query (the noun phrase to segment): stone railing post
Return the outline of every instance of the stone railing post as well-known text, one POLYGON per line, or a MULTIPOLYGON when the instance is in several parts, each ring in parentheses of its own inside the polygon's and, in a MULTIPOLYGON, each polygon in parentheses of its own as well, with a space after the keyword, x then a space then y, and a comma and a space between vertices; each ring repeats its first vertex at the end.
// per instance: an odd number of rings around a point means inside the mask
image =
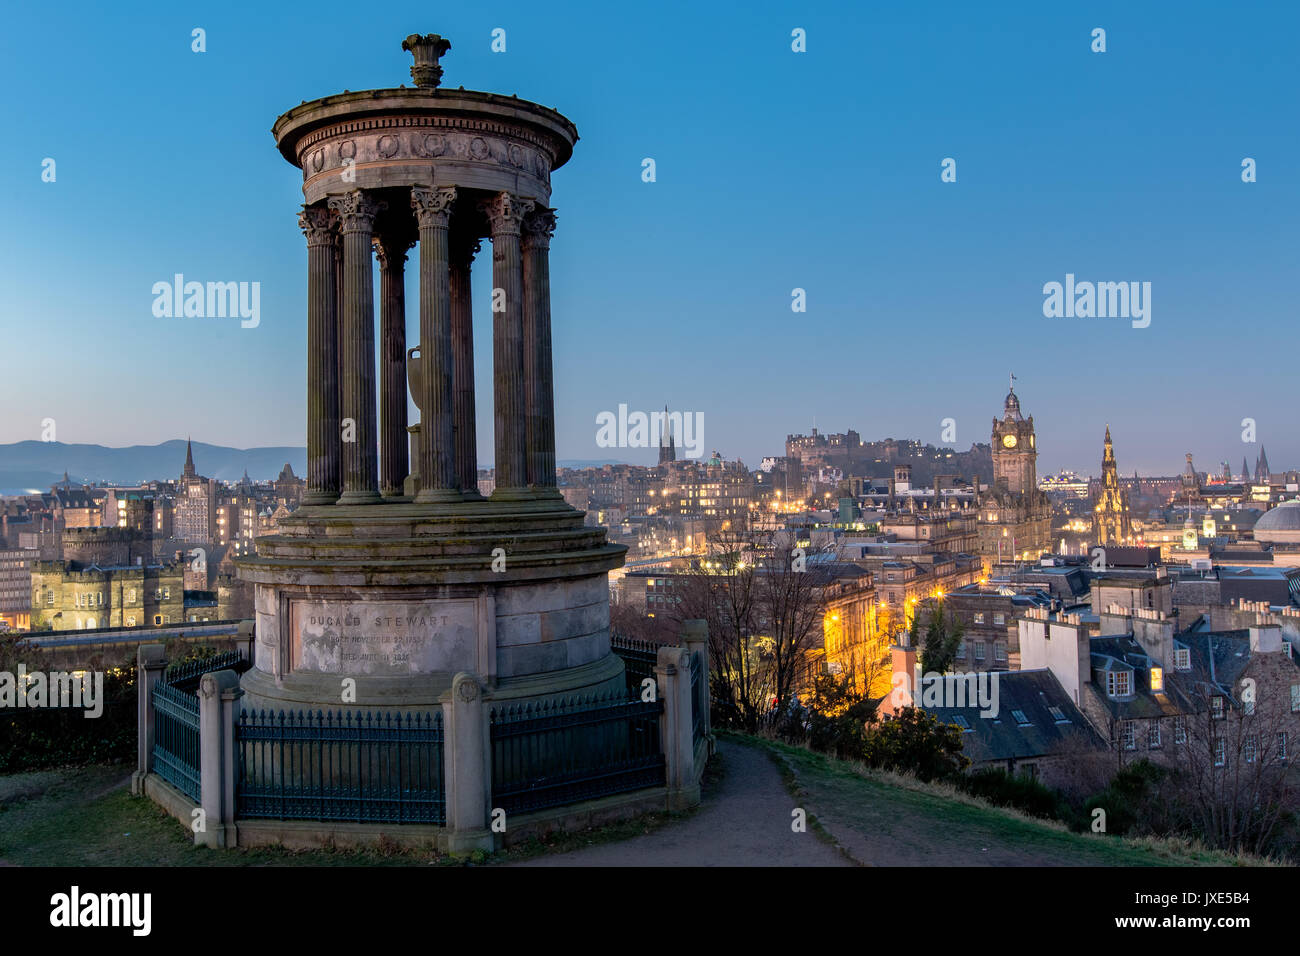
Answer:
POLYGON ((695 771, 691 710, 690 653, 685 648, 668 646, 659 648, 656 668, 657 694, 665 705, 660 725, 662 751, 665 757, 667 794, 666 809, 671 812, 684 810, 697 805, 700 800, 700 789, 695 771))
POLYGON ((235 845, 235 762, 234 717, 238 701, 243 693, 239 686, 239 674, 228 669, 205 674, 201 677, 198 694, 200 707, 200 762, 202 826, 195 831, 195 844, 218 848, 235 845))
POLYGON ((709 756, 714 754, 716 747, 716 740, 711 732, 710 705, 710 687, 709 683, 710 665, 707 622, 701 619, 692 619, 684 622, 681 637, 681 645, 693 654, 699 653, 701 657, 702 673, 699 703, 703 735, 708 742, 709 756))
POLYGON ((252 663, 255 635, 255 621, 241 621, 238 625, 235 640, 235 648, 239 653, 242 660, 252 663))
POLYGON ((494 838, 487 825, 491 789, 488 711, 482 686, 474 675, 462 671, 453 678, 451 689, 442 699, 444 726, 444 762, 446 810, 447 850, 453 854, 466 854, 477 850, 494 851, 494 838))
POLYGON ((164 645, 160 643, 140 644, 137 649, 137 768, 131 779, 131 793, 138 796, 144 794, 144 778, 149 774, 151 755, 155 737, 155 725, 152 698, 153 690, 162 679, 167 663, 164 654, 164 645))

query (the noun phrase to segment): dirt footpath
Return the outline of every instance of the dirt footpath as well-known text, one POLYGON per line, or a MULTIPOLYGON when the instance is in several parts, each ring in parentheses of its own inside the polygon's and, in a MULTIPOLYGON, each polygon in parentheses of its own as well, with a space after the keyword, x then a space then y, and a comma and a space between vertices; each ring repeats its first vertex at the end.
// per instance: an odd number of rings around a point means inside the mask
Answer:
POLYGON ((707 795, 698 811, 686 820, 666 825, 647 835, 561 854, 541 856, 509 866, 849 866, 854 865, 810 828, 800 834, 792 831, 792 811, 798 804, 787 792, 773 760, 760 750, 720 739, 717 747, 725 769, 719 784, 707 795))

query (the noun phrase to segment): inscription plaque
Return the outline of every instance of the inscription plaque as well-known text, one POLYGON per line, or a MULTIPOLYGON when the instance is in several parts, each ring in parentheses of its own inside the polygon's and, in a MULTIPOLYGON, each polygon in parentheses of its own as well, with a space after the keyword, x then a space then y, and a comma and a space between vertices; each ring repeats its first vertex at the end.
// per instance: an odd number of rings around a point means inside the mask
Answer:
POLYGON ((477 657, 477 626, 475 602, 471 599, 410 602, 328 600, 292 601, 291 620, 295 646, 295 669, 347 675, 396 676, 475 669, 477 657))

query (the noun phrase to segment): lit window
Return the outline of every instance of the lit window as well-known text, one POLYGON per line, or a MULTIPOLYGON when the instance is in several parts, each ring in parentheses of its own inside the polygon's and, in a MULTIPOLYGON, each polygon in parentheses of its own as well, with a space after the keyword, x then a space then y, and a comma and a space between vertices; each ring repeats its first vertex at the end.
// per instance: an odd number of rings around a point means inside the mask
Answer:
POLYGON ((985 617, 984 613, 980 612, 974 613, 974 624, 983 624, 985 617))
POLYGON ((1150 684, 1152 692, 1159 692, 1163 691, 1163 669, 1159 667, 1152 667, 1150 671, 1150 684))

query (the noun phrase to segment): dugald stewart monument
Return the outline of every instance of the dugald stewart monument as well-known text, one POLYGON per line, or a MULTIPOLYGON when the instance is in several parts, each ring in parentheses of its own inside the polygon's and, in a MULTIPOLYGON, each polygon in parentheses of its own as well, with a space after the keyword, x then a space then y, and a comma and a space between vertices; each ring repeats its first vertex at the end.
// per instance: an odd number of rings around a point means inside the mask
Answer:
POLYGON ((517 820, 559 826, 699 802, 699 772, 713 743, 708 731, 707 651, 701 628, 687 627, 682 646, 646 651, 635 681, 610 646, 608 572, 622 565, 626 551, 565 501, 557 489, 548 251, 557 218, 550 204, 552 171, 567 163, 578 137, 574 125, 557 111, 514 97, 440 86, 448 40, 433 34, 406 37, 415 87, 348 92, 303 103, 279 117, 272 128, 281 155, 303 171, 301 226, 307 245, 308 482, 302 505, 237 564, 239 576, 255 586, 255 636, 241 667, 203 673, 194 704, 162 678, 161 648, 142 654, 140 786, 184 820, 198 800, 210 824, 198 840, 216 846, 374 839, 376 824, 458 851, 495 848, 517 820), (471 270, 485 240, 491 243, 495 489, 485 499, 477 489, 476 404, 487 398, 474 383, 471 270), (411 249, 418 249, 419 341, 407 342, 404 270, 411 249), (374 258, 378 258, 381 307, 376 332, 374 258), (407 422, 408 388, 421 421, 407 422))
POLYGON ((242 686, 251 706, 339 706, 341 678, 355 678, 357 707, 404 708, 433 706, 458 672, 475 673, 494 688, 498 700, 621 687, 623 667, 609 649, 607 571, 621 565, 626 548, 607 543, 605 529, 587 527, 556 489, 548 253, 556 218, 549 205, 551 172, 568 161, 578 134, 573 124, 552 109, 512 97, 442 88, 440 58, 451 44, 439 35, 411 35, 402 44, 414 55, 414 87, 345 93, 302 104, 279 118, 273 128, 280 153, 303 171, 305 204, 300 216, 308 257, 308 484, 303 506, 240 565, 240 576, 255 583, 257 654, 242 686), (493 368, 496 488, 486 500, 478 492, 470 275, 482 242, 491 240, 493 368), (418 248, 419 336, 408 367, 403 272, 410 249, 418 248), (376 253, 382 293, 378 332, 373 312, 376 253), (407 426, 408 386, 422 419, 407 426))

